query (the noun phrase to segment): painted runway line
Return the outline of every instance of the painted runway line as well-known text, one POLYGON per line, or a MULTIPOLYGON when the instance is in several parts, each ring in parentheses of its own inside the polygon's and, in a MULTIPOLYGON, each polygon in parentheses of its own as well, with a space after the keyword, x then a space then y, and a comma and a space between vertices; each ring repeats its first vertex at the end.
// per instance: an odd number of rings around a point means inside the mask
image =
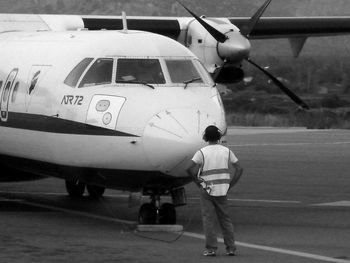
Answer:
POLYGON ((314 204, 311 206, 323 206, 338 207, 350 207, 350 201, 348 201, 344 200, 344 201, 331 202, 327 203, 314 204))
MULTIPOLYGON (((276 253, 289 255, 316 260, 327 262, 342 263, 350 263, 350 260, 338 259, 319 255, 302 252, 285 249, 283 249, 272 247, 241 242, 236 241, 236 245, 248 248, 262 250, 276 253)), ((204 235, 188 232, 184 232, 183 235, 189 237, 201 239, 205 239, 204 235)), ((221 243, 224 243, 224 239, 220 238, 217 240, 221 243)))
POLYGON ((286 203, 299 204, 303 202, 299 201, 283 200, 272 200, 256 199, 229 199, 227 200, 232 201, 249 202, 254 202, 271 203, 286 203))
POLYGON ((117 223, 127 224, 130 225, 135 225, 135 227, 137 223, 136 221, 132 221, 115 218, 103 216, 101 216, 85 212, 83 212, 67 209, 62 208, 54 206, 41 204, 33 202, 23 201, 25 202, 21 202, 21 203, 29 205, 40 208, 43 208, 54 211, 62 212, 74 215, 91 218, 94 219, 102 220, 117 223))
MULTIPOLYGON (((236 199, 238 198, 233 199, 229 198, 228 201, 235 202, 248 202, 265 203, 269 203, 292 204, 299 204, 303 203, 301 201, 285 200, 276 200, 258 199, 236 199)), ((200 198, 198 197, 190 197, 186 199, 189 200, 200 200, 200 198)))
POLYGON ((343 142, 318 142, 312 143, 314 142, 298 143, 266 143, 248 144, 238 144, 226 145, 224 146, 231 147, 250 147, 269 146, 299 146, 318 145, 346 145, 350 144, 350 142, 349 141, 345 141, 343 142))
MULTIPOLYGON (((229 201, 246 202, 255 202, 260 203, 258 202, 265 203, 285 203, 298 204, 302 203, 301 201, 287 200, 278 200, 258 199, 228 199, 229 201)), ((9 192, 13 194, 19 194, 38 195, 59 196, 67 196, 67 193, 61 192, 63 193, 60 193, 38 192, 34 193, 35 192, 17 191, 11 191, 9 192)), ((113 198, 113 197, 124 198, 129 198, 129 195, 125 194, 104 194, 104 197, 108 197, 113 198)), ((187 197, 187 200, 198 200, 201 198, 197 197, 187 197)), ((6 191, 0 191, 3 194, 10 193, 6 191)), ((165 198, 169 198, 171 197, 165 196, 163 197, 165 198)))
POLYGON ((336 132, 342 134, 349 134, 348 130, 330 129, 308 129, 304 127, 292 127, 288 128, 270 127, 241 127, 229 126, 227 130, 227 134, 225 134, 230 136, 241 135, 249 135, 270 134, 279 134, 300 133, 334 133, 336 132))
POLYGON ((21 202, 25 200, 21 199, 14 199, 0 198, 0 202, 7 202, 5 203, 10 202, 21 202))
POLYGON ((238 135, 248 135, 269 134, 283 134, 294 133, 298 133, 302 132, 307 133, 318 131, 323 132, 327 130, 317 130, 307 129, 303 127, 289 128, 268 127, 239 127, 229 126, 227 130, 227 135, 231 136, 238 135))

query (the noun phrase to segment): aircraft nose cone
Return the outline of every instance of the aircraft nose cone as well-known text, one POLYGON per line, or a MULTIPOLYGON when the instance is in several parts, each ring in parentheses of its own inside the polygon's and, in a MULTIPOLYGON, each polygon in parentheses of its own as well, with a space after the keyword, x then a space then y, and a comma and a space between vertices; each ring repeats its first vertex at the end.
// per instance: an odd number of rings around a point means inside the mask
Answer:
POLYGON ((167 173, 172 173, 194 155, 194 153, 204 145, 202 138, 203 130, 209 125, 215 125, 215 121, 210 116, 210 115, 202 111, 193 109, 173 109, 160 112, 151 118, 145 128, 143 143, 145 152, 149 161, 155 169, 167 173))

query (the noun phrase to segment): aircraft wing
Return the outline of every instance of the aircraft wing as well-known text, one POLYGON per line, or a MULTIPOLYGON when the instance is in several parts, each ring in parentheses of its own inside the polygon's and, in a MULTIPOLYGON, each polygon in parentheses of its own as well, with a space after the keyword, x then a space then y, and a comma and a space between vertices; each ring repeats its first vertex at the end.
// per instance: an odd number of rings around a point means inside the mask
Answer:
MULTIPOLYGON (((349 34, 350 32, 350 17, 345 17, 262 17, 259 21, 250 35, 250 39, 279 38, 303 37, 314 36, 323 36, 349 34)), ((248 24, 250 18, 229 18, 230 22, 234 24, 239 28, 242 28, 248 24)))
MULTIPOLYGON (((348 34, 350 33, 350 16, 344 17, 262 17, 250 35, 250 39, 284 38, 300 37, 321 36, 348 34)), ((172 38, 177 39, 182 31, 186 29, 188 25, 194 18, 186 17, 179 18, 173 17, 143 17, 127 16, 128 29, 147 31, 164 35, 172 38)), ((119 30, 123 28, 121 17, 86 16, 82 16, 85 27, 91 30, 98 30, 102 29, 111 30, 119 30)), ((241 29, 249 24, 250 18, 231 17, 227 20, 241 29)), ((219 18, 223 20, 227 19, 219 18)))
MULTIPOLYGON (((133 30, 138 30, 150 32, 159 34, 175 39, 177 39, 181 32, 182 27, 178 18, 164 17, 140 17, 128 16, 127 21, 128 29, 133 30)), ((119 30, 123 29, 122 17, 100 16, 82 16, 85 28, 92 30, 99 30, 103 29, 110 30, 119 30)))
MULTIPOLYGON (((249 36, 250 39, 285 38, 338 35, 350 33, 350 16, 341 17, 262 17, 256 25, 254 29, 249 36)), ((51 30, 57 31, 66 30, 73 30, 84 27, 90 30, 99 30, 103 29, 110 30, 119 30, 123 29, 122 17, 121 16, 61 15, 35 15, 13 14, 0 14, 0 32, 12 31, 51 30)), ((178 40, 182 33, 186 32, 193 19, 192 17, 173 17, 127 16, 128 28, 132 30, 141 30, 160 34, 178 40)), ((222 21, 222 23, 231 23, 241 29, 249 24, 250 18, 235 17, 229 18, 212 18, 216 21, 222 21)))

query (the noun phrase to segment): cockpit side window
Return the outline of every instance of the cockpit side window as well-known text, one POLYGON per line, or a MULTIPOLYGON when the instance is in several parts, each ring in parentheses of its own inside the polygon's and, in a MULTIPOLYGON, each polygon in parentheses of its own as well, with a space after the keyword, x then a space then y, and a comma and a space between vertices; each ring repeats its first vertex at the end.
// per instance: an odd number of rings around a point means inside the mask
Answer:
POLYGON ((165 84, 165 79, 161 67, 160 63, 158 59, 121 59, 118 59, 117 68, 116 83, 135 82, 143 82, 151 84, 165 84))
POLYGON ((92 58, 84 58, 80 63, 73 68, 73 69, 68 75, 64 81, 65 84, 69 86, 74 87, 76 86, 82 74, 91 62, 94 59, 92 58))
POLYGON ((173 83, 182 83, 190 81, 192 81, 192 83, 203 83, 203 80, 200 74, 194 65, 192 60, 166 60, 166 64, 170 75, 171 81, 173 83))
POLYGON ((113 59, 105 58, 99 58, 101 59, 97 59, 85 75, 79 85, 79 87, 83 87, 99 85, 110 84, 112 81, 113 63, 113 59))

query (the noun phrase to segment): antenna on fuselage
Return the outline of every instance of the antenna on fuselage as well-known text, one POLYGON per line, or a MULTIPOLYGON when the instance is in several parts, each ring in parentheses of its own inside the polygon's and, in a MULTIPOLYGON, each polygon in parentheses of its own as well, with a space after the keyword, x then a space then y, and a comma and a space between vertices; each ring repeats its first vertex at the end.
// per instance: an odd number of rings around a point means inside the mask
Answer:
POLYGON ((126 34, 128 31, 127 23, 126 14, 123 10, 122 12, 122 16, 123 30, 126 34))

